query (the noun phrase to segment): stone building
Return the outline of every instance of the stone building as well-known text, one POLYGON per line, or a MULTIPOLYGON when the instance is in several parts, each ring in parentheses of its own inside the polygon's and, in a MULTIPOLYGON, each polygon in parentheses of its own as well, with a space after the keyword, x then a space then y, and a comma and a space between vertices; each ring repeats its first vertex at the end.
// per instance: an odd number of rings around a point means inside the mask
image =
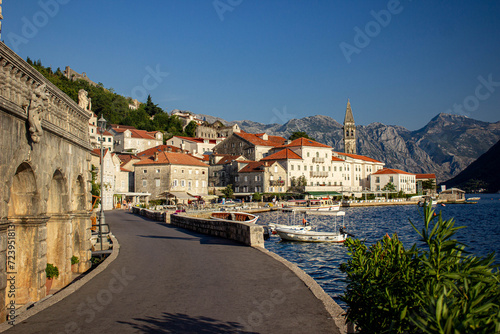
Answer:
POLYGON ((239 170, 245 166, 249 161, 242 156, 237 156, 218 154, 213 154, 209 156, 209 187, 214 188, 221 188, 225 187, 230 184, 235 185, 235 178, 239 170))
POLYGON ((97 86, 97 84, 88 78, 85 72, 82 72, 82 74, 80 74, 72 69, 68 66, 65 67, 64 73, 65 77, 73 81, 79 80, 83 80, 87 82, 91 85, 93 86, 97 86))
POLYGON ((51 263, 58 267, 61 276, 53 282, 53 287, 63 287, 71 281, 71 256, 79 257, 78 271, 83 272, 90 268, 91 247, 90 240, 91 233, 90 158, 89 123, 90 113, 84 110, 5 45, 0 42, 0 143, 2 151, 0 158, 0 199, 0 263, 5 264, 0 267, 0 319, 6 320, 6 305, 12 303, 19 307, 27 303, 38 301, 46 296, 46 264, 51 263), (15 294, 6 295, 6 273, 15 280, 15 294), (7 241, 15 241, 15 249, 8 250, 16 256, 7 255, 7 241))
POLYGON ((278 136, 270 136, 264 133, 258 134, 252 134, 244 132, 237 133, 233 133, 227 138, 214 147, 214 153, 220 154, 241 155, 247 159, 253 161, 257 161, 268 155, 270 150, 274 148, 282 145, 286 142, 285 138, 278 136))
POLYGON ((203 196, 208 195, 208 165, 195 158, 190 155, 182 153, 178 153, 156 152, 153 156, 145 158, 134 164, 135 176, 135 192, 150 193, 150 200, 165 199, 165 194, 171 192, 188 193, 192 196, 198 195, 203 196))
POLYGON ((243 168, 239 170, 235 181, 234 191, 236 196, 249 196, 256 192, 263 193, 283 193, 287 191, 286 177, 287 173, 285 169, 282 165, 275 161, 253 161, 246 164, 243 168))

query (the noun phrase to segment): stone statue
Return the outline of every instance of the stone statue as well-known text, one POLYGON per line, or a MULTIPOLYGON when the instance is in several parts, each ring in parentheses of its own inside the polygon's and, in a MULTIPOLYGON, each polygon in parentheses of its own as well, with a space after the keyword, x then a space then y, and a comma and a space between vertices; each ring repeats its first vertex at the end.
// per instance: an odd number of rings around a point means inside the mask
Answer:
POLYGON ((91 100, 88 96, 88 92, 83 89, 80 89, 78 95, 78 103, 81 108, 85 110, 91 110, 91 100))
POLYGON ((44 111, 48 109, 48 97, 46 91, 46 85, 44 84, 39 86, 32 92, 30 100, 27 104, 23 106, 27 112, 29 125, 29 130, 32 139, 34 143, 38 143, 40 140, 43 133, 41 122, 41 116, 44 111))

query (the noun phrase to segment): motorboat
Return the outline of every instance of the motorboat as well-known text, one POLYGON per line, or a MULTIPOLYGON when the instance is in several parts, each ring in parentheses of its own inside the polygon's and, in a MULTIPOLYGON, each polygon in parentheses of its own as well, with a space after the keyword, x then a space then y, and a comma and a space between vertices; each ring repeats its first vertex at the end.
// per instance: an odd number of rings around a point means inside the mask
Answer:
POLYGON ((340 211, 340 203, 334 202, 330 199, 311 199, 309 200, 292 200, 287 203, 289 204, 287 207, 288 209, 301 212, 309 212, 316 211, 329 212, 340 211))
POLYGON ((211 218, 217 220, 225 221, 238 222, 252 223, 256 223, 259 217, 259 216, 244 212, 238 212, 220 211, 216 211, 211 214, 211 218))

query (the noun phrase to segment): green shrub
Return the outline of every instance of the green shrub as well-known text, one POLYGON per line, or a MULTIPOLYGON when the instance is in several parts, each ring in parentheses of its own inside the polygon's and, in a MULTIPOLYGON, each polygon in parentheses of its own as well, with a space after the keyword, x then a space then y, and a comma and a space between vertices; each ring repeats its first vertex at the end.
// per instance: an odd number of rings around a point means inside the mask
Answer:
POLYGON ((58 267, 53 265, 54 264, 47 263, 46 268, 46 277, 49 279, 57 278, 59 276, 59 272, 58 267))
POLYGON ((79 258, 76 256, 72 256, 71 259, 71 265, 78 264, 79 262, 79 258))
POLYGON ((424 208, 424 226, 421 231, 410 221, 423 243, 422 249, 414 245, 407 251, 395 235, 391 238, 386 237, 368 248, 363 241, 349 239, 345 242, 351 257, 346 263, 341 264, 341 270, 346 273, 347 287, 342 299, 348 306, 347 319, 357 325, 361 333, 493 333, 500 332, 500 275, 494 264, 494 254, 481 258, 466 254, 464 245, 452 238, 460 227, 455 227, 453 219, 443 220, 441 214, 435 215, 430 204, 424 208))

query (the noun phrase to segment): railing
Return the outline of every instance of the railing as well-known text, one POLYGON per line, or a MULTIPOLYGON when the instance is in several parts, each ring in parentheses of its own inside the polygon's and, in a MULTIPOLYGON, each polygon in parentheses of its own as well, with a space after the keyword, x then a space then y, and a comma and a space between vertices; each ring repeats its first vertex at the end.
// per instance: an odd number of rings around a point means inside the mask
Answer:
POLYGON ((315 163, 324 163, 325 159, 326 158, 318 157, 313 157, 312 162, 315 163))
POLYGON ((310 177, 328 177, 328 172, 324 171, 311 171, 310 173, 310 177))

